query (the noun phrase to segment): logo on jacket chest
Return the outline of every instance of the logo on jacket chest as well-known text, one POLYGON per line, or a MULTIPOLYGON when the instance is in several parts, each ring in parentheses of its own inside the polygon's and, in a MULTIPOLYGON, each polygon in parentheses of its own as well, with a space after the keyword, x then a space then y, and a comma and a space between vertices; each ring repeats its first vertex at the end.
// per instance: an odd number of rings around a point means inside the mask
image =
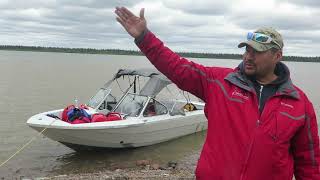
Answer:
POLYGON ((248 92, 247 92, 244 90, 237 88, 235 88, 231 94, 231 97, 236 98, 240 98, 246 100, 250 99, 249 98, 249 96, 248 92))
POLYGON ((294 108, 293 105, 287 103, 281 102, 281 105, 288 108, 293 109, 294 108))

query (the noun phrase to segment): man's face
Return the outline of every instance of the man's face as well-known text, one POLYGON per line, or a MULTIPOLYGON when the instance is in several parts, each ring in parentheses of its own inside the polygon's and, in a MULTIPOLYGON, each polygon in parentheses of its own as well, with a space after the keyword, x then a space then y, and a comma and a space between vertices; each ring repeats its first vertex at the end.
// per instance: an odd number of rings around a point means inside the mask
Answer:
POLYGON ((244 54, 243 53, 244 70, 245 74, 249 76, 254 76, 258 78, 263 78, 269 75, 274 73, 274 70, 276 65, 279 61, 283 54, 279 51, 277 52, 273 52, 270 50, 265 51, 261 52, 257 51, 250 46, 246 46, 246 50, 244 54))

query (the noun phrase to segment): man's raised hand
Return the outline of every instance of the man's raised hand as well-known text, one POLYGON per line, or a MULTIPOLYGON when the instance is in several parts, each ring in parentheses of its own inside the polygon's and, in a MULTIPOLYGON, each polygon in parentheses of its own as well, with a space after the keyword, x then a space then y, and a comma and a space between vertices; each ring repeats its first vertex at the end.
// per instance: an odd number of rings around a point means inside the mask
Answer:
POLYGON ((146 26, 146 21, 144 17, 144 9, 143 7, 140 11, 140 17, 135 16, 133 13, 126 8, 124 7, 116 7, 115 13, 117 14, 116 20, 117 18, 117 20, 125 29, 132 37, 137 38, 144 32, 147 27, 146 26))

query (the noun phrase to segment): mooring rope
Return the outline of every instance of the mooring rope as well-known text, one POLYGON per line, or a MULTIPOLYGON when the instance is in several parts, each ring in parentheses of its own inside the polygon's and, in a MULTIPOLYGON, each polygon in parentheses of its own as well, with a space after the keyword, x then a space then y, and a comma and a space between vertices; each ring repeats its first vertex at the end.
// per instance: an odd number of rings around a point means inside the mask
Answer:
MULTIPOLYGON (((45 128, 36 135, 33 137, 25 144, 13 154, 6 160, 5 161, 1 163, 0 168, 3 166, 10 160, 23 150, 41 134, 45 131, 47 131, 45 130, 49 127, 47 127, 45 128)), ((56 119, 50 123, 49 126, 54 123, 57 119, 56 119)))

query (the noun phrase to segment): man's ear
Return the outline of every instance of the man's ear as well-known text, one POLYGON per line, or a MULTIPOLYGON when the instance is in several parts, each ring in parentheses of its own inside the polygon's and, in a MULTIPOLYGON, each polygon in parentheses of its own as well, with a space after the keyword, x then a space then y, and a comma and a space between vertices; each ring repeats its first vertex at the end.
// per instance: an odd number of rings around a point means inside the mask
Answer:
POLYGON ((282 50, 280 50, 276 52, 276 56, 277 62, 281 61, 283 56, 282 55, 282 50))

